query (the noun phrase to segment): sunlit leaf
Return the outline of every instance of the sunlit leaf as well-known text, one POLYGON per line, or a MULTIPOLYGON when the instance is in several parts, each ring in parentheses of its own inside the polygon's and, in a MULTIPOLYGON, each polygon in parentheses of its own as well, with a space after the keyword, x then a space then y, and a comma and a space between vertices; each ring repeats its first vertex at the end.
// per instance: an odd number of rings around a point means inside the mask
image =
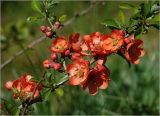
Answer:
POLYGON ((155 21, 160 22, 160 15, 156 15, 153 17, 154 18, 150 20, 155 21))
POLYGON ((130 9, 134 8, 134 6, 128 3, 122 3, 122 5, 121 3, 119 7, 122 9, 130 9))
POLYGON ((42 18, 34 17, 28 17, 27 20, 27 22, 34 22, 40 20, 42 18))
POLYGON ((20 111, 19 107, 16 111, 15 116, 19 116, 20 111))
POLYGON ((32 0, 31 5, 33 10, 34 10, 40 13, 41 14, 43 14, 41 10, 40 1, 32 0))
POLYGON ((58 96, 63 96, 64 92, 62 88, 58 88, 54 91, 56 91, 56 94, 60 95, 58 96))
POLYGON ((67 15, 62 15, 61 17, 60 15, 59 21, 62 22, 66 20, 67 15))
POLYGON ((124 13, 120 10, 118 14, 118 16, 120 20, 121 23, 124 24, 125 24, 125 17, 124 13))

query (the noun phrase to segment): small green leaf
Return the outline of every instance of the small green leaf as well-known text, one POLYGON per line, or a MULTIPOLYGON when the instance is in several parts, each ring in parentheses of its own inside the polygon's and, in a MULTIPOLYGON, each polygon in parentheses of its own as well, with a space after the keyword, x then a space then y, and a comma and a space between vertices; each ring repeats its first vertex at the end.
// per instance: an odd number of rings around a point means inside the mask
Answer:
POLYGON ((58 88, 54 91, 56 91, 56 94, 60 95, 58 96, 63 96, 64 92, 62 88, 58 88))
POLYGON ((39 18, 35 17, 28 17, 27 20, 27 22, 33 22, 39 20, 39 18))
POLYGON ((118 14, 118 16, 120 20, 121 23, 124 24, 125 24, 125 17, 124 13, 120 10, 118 14))
POLYGON ((62 15, 61 17, 60 15, 59 21, 62 22, 66 20, 67 15, 62 15))
POLYGON ((43 14, 41 10, 40 1, 32 0, 31 5, 33 9, 34 10, 40 13, 41 14, 43 14))
POLYGON ((50 17, 50 21, 53 22, 54 22, 55 18, 56 17, 50 17))
POLYGON ((109 27, 110 29, 110 27, 113 28, 121 29, 121 27, 119 23, 115 20, 111 19, 107 19, 105 20, 100 24, 107 26, 105 27, 109 27))
POLYGON ((48 8, 54 7, 53 6, 58 4, 60 2, 57 0, 51 0, 49 1, 48 2, 48 8))

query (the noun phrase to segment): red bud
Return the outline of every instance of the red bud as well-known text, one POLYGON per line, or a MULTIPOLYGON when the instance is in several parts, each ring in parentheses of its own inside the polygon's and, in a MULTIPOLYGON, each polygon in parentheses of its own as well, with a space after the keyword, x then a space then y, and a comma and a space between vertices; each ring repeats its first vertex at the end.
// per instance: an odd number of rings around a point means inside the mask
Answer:
POLYGON ((40 29, 44 34, 46 31, 46 26, 41 26, 40 29))
POLYGON ((52 53, 50 56, 51 59, 53 60, 57 59, 57 54, 56 53, 52 53))
POLYGON ((51 67, 55 69, 55 70, 59 70, 62 66, 60 63, 56 63, 54 61, 51 65, 51 67))
POLYGON ((44 62, 43 60, 43 67, 46 68, 50 68, 51 62, 49 60, 45 60, 44 62))
POLYGON ((50 32, 46 32, 46 37, 51 38, 52 37, 52 33, 49 31, 50 32))
POLYGON ((47 32, 51 31, 51 27, 47 26, 46 29, 47 32))
POLYGON ((59 29, 60 25, 60 22, 58 21, 56 21, 53 26, 54 26, 54 29, 59 29))
POLYGON ((5 84, 6 89, 9 91, 13 90, 12 89, 12 86, 13 82, 11 81, 7 81, 5 84))
POLYGON ((70 54, 70 50, 66 50, 65 52, 65 56, 71 55, 70 54))

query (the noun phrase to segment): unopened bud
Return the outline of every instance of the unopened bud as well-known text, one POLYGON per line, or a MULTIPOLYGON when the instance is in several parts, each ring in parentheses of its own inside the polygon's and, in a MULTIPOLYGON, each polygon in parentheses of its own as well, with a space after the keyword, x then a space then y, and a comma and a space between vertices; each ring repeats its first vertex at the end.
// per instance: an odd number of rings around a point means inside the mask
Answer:
POLYGON ((44 62, 43 60, 43 67, 46 68, 50 68, 51 62, 49 60, 45 60, 44 62))
POLYGON ((7 81, 5 84, 6 89, 9 91, 13 90, 12 89, 12 86, 13 82, 11 81, 7 81))
POLYGON ((46 33, 46 37, 51 38, 52 37, 52 33, 53 32, 49 31, 47 32, 46 33))
POLYGON ((57 59, 57 54, 56 53, 52 53, 50 56, 51 59, 53 60, 57 59))
POLYGON ((51 65, 51 67, 55 69, 55 70, 59 70, 62 66, 60 63, 56 63, 54 61, 51 65))
POLYGON ((60 25, 60 22, 58 21, 56 21, 53 26, 55 30, 56 29, 59 29, 60 25))
POLYGON ((71 55, 70 54, 70 50, 66 50, 65 52, 65 56, 71 55))
POLYGON ((51 27, 47 26, 46 29, 46 31, 49 31, 47 32, 51 31, 51 27))
POLYGON ((41 26, 40 29, 44 34, 46 31, 46 26, 41 26))

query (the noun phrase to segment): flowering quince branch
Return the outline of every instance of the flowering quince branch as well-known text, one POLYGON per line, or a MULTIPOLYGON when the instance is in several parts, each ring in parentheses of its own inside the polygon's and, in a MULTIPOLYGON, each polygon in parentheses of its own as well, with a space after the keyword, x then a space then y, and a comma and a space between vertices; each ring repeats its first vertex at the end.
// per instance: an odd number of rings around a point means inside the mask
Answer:
MULTIPOLYGON (((82 87, 82 91, 88 89, 90 95, 94 96, 98 93, 98 89, 103 89, 101 90, 107 89, 110 78, 110 71, 106 65, 107 57, 113 54, 118 54, 127 60, 127 62, 134 64, 140 64, 140 59, 145 53, 142 47, 143 41, 139 39, 135 39, 137 36, 137 32, 140 34, 146 32, 145 23, 137 23, 141 26, 137 26, 129 31, 129 28, 133 28, 125 25, 124 27, 115 22, 111 24, 105 24, 111 29, 111 33, 103 34, 100 32, 94 32, 90 34, 85 35, 81 35, 77 33, 69 35, 69 37, 61 36, 58 37, 56 33, 61 26, 61 22, 60 19, 56 18, 52 21, 50 20, 50 16, 46 6, 50 3, 43 1, 43 5, 45 10, 45 17, 50 25, 51 26, 41 26, 40 29, 47 37, 53 39, 52 45, 50 47, 51 54, 50 54, 49 58, 43 61, 43 67, 47 70, 44 74, 41 80, 37 83, 31 75, 24 74, 18 79, 13 81, 9 81, 5 83, 6 90, 13 92, 13 98, 22 101, 22 109, 20 106, 20 112, 17 114, 24 115, 29 114, 29 109, 32 104, 39 102, 44 101, 44 96, 42 95, 46 92, 56 92, 56 90, 67 82, 72 86, 80 85, 82 87), (63 77, 58 77, 60 81, 56 82, 56 75, 53 75, 53 72, 55 72, 63 75, 63 77), (140 33, 137 31, 140 27, 145 28, 140 33), (118 27, 115 26, 118 25, 118 27)), ((147 17, 142 12, 143 21, 145 21, 147 17)), ((140 13, 143 9, 144 5, 141 5, 140 13)), ((81 15, 84 15, 88 11, 81 13, 81 15)), ((149 14, 153 14, 150 11, 149 14)), ((154 15, 150 15, 151 17, 154 15)))
MULTIPOLYGON (((44 37, 40 37, 40 38, 35 40, 28 45, 27 44, 27 48, 26 46, 23 50, 21 50, 16 53, 2 64, 1 64, 0 68, 2 69, 12 62, 15 58, 21 55, 26 51, 32 48, 36 45, 39 44, 39 43, 44 41, 46 37, 47 36, 42 36, 44 37)), ((91 4, 88 8, 83 10, 79 13, 75 15, 64 23, 63 26, 66 26, 72 23, 73 22, 75 22, 73 21, 80 17, 86 15, 93 7, 94 6, 97 4, 91 4), (78 14, 78 18, 77 16, 78 14)))

